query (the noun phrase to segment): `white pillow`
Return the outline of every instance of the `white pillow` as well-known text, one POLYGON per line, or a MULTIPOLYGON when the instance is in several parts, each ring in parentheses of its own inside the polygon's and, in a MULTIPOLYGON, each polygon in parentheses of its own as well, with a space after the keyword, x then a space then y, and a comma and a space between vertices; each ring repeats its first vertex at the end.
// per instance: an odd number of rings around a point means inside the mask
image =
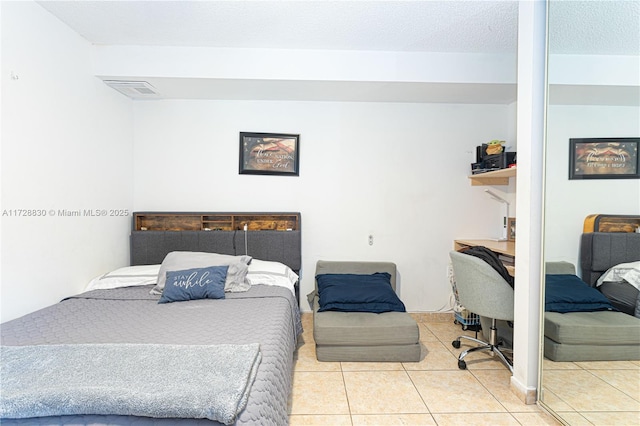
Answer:
POLYGON ((597 281, 596 286, 600 285, 604 282, 615 282, 626 281, 635 287, 640 290, 640 260, 635 262, 632 262, 615 265, 605 272, 597 281))
POLYGON ((120 268, 97 277, 90 281, 84 290, 87 291, 101 289, 111 289, 121 287, 136 286, 156 284, 160 265, 139 265, 120 268))
POLYGON ((199 252, 175 251, 167 254, 163 261, 158 274, 157 285, 151 290, 151 294, 162 294, 165 284, 167 272, 206 267, 213 266, 229 266, 226 277, 225 286, 225 292, 238 292, 247 291, 250 287, 245 281, 245 276, 247 272, 247 264, 252 260, 251 256, 237 256, 214 253, 199 252))
POLYGON ((246 281, 252 285, 260 284, 269 285, 280 286, 288 288, 295 294, 294 284, 298 281, 299 277, 291 268, 279 262, 265 261, 257 259, 253 259, 249 265, 249 268, 246 277, 246 281))

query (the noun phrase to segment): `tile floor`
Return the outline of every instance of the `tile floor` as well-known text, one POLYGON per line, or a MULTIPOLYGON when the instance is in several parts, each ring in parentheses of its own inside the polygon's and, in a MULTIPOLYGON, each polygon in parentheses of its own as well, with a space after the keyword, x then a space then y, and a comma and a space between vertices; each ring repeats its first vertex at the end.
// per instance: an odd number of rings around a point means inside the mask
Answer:
POLYGON ((315 357, 312 329, 312 314, 303 314, 304 334, 295 358, 292 396, 289 403, 289 418, 291 426, 304 425, 541 425, 561 425, 558 421, 536 405, 525 405, 509 389, 510 373, 500 361, 482 353, 473 353, 466 358, 469 369, 463 371, 457 368, 457 354, 467 347, 463 340, 461 349, 454 349, 450 343, 461 333, 473 335, 472 331, 462 331, 460 326, 453 323, 453 316, 421 314, 414 315, 419 324, 424 356, 419 363, 376 363, 318 362, 315 357))
POLYGON ((584 362, 555 362, 545 359, 543 363, 543 401, 567 423, 574 426, 591 425, 640 425, 640 361, 584 362))

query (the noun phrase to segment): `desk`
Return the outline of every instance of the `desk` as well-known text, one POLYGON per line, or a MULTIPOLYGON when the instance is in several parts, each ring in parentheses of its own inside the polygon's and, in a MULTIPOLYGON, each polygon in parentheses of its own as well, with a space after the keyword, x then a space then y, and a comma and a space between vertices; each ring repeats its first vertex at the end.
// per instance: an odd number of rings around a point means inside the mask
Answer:
POLYGON ((499 241, 475 239, 458 239, 454 241, 454 248, 457 252, 464 248, 476 246, 483 246, 497 253, 505 265, 506 268, 510 275, 515 276, 515 242, 511 241, 499 241))

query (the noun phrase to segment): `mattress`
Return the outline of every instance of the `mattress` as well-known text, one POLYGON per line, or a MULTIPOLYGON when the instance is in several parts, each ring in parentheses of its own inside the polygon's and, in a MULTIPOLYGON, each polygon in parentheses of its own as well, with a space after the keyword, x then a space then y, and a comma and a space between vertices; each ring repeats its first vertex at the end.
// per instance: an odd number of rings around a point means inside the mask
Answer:
POLYGON ((640 350, 638 345, 620 345, 584 344, 578 345, 574 344, 558 343, 546 337, 544 339, 544 356, 549 359, 556 362, 604 361, 617 361, 640 360, 640 350))
POLYGON ((596 312, 571 312, 567 313, 545 312, 545 336, 555 342, 564 344, 621 345, 636 345, 640 355, 640 319, 619 312, 609 311, 598 311, 596 312))
MULTIPOLYGON (((287 404, 291 389, 291 376, 296 339, 302 330, 297 303, 291 291, 282 287, 256 285, 244 293, 226 293, 226 299, 208 299, 162 304, 157 303, 159 296, 149 294, 152 285, 92 291, 68 298, 56 304, 15 320, 4 323, 0 331, 2 345, 27 345, 93 343, 132 343, 200 345, 259 343, 262 359, 245 408, 240 414, 235 425, 282 425, 288 423, 287 404)), ((68 424, 167 425, 215 425, 220 423, 199 419, 157 419, 128 416, 108 416, 86 415, 1 421, 3 425, 64 425, 68 424)), ((160 364, 148 368, 163 368, 160 364)))
POLYGON ((544 356, 554 361, 589 361, 640 360, 640 319, 620 312, 606 311, 596 312, 571 312, 567 313, 545 312, 544 332, 545 330, 544 356))

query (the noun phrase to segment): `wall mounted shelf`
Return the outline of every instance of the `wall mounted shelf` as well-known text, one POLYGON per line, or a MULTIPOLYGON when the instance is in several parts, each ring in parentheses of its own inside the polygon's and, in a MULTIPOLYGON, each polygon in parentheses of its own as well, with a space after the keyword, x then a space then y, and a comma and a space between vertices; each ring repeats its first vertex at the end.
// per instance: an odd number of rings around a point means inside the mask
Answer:
POLYGON ((502 185, 508 185, 510 177, 515 177, 517 172, 516 167, 511 167, 513 168, 509 168, 483 173, 477 174, 469 176, 472 186, 495 185, 497 186, 502 185))

